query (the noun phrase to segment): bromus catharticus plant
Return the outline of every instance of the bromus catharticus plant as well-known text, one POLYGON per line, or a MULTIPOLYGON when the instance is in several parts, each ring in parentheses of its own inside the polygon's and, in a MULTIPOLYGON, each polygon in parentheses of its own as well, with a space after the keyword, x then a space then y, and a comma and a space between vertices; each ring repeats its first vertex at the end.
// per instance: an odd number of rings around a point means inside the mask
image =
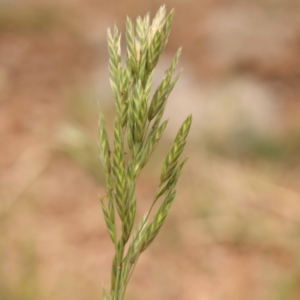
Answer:
POLYGON ((114 127, 113 152, 110 147, 104 119, 100 114, 99 127, 99 143, 100 155, 106 178, 106 196, 101 199, 102 208, 109 235, 114 245, 115 253, 112 265, 110 294, 104 291, 103 299, 116 300, 123 300, 128 283, 139 257, 147 248, 156 237, 165 220, 176 194, 175 187, 187 158, 180 162, 179 159, 186 143, 192 120, 191 115, 186 118, 179 130, 173 144, 164 161, 160 176, 160 183, 155 193, 151 207, 139 223, 138 228, 132 233, 135 217, 137 204, 136 193, 136 184, 138 176, 148 161, 152 153, 163 134, 168 122, 162 120, 168 97, 177 81, 180 74, 173 76, 182 49, 178 50, 162 81, 155 91, 151 100, 150 94, 154 69, 167 42, 174 14, 172 10, 167 16, 165 7, 161 6, 157 13, 151 25, 149 14, 142 18, 138 17, 135 25, 127 17, 126 30, 127 54, 125 65, 121 64, 121 49, 120 45, 121 35, 116 26, 112 32, 108 30, 109 71, 110 81, 116 104, 116 113, 114 127), (152 218, 150 214, 155 206, 157 206, 152 218), (129 153, 125 156, 125 145, 129 153), (121 228, 117 229, 117 224, 121 223, 121 228), (116 222, 118 217, 121 222, 116 222))

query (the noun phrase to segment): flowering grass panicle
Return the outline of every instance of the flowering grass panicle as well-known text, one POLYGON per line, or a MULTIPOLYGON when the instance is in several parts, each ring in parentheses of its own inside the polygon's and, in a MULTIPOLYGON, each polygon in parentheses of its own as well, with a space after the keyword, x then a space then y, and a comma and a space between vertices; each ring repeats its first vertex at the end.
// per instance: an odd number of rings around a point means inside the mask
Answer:
POLYGON ((103 291, 103 299, 110 300, 123 300, 129 280, 141 253, 146 250, 155 238, 163 225, 176 194, 176 185, 187 158, 180 162, 180 157, 184 149, 192 122, 192 115, 188 116, 179 130, 172 146, 166 157, 161 170, 160 183, 153 198, 152 204, 148 211, 140 222, 135 232, 133 232, 137 204, 136 193, 136 185, 137 179, 142 169, 146 164, 163 134, 168 122, 162 120, 168 97, 180 76, 174 74, 182 49, 178 50, 162 81, 155 91, 151 100, 150 95, 152 85, 153 71, 167 42, 175 11, 166 14, 166 8, 161 6, 151 24, 149 13, 143 18, 138 17, 135 24, 127 17, 126 32, 127 56, 125 66, 121 62, 121 35, 116 26, 113 31, 109 30, 107 35, 109 58, 109 71, 110 81, 116 104, 116 113, 114 125, 113 146, 113 151, 110 150, 110 145, 104 119, 101 114, 99 121, 99 149, 106 180, 107 201, 100 200, 107 229, 115 249, 115 255, 112 263, 111 284, 110 292, 103 291), (125 159, 125 148, 127 144, 129 151, 129 159, 125 159), (150 221, 150 214, 158 202, 157 208, 150 221), (117 228, 116 218, 120 218, 121 227, 117 228), (125 252, 125 246, 129 244, 125 252))

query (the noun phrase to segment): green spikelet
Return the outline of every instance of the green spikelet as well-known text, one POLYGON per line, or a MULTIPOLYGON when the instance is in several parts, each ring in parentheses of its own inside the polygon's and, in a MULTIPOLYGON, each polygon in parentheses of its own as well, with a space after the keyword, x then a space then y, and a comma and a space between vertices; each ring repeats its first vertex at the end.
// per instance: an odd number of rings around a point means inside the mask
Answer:
POLYGON ((163 50, 168 40, 171 25, 173 20, 174 15, 174 11, 173 9, 165 19, 166 14, 165 7, 162 7, 158 12, 154 20, 150 29, 150 35, 148 40, 149 48, 148 60, 147 65, 150 72, 156 65, 158 61, 159 57, 163 50))
POLYGON ((181 174, 181 172, 188 159, 188 157, 187 157, 178 165, 172 175, 168 181, 167 186, 168 189, 173 189, 176 185, 179 178, 181 174))
POLYGON ((183 152, 184 148, 191 125, 192 120, 192 116, 190 115, 183 123, 181 127, 178 132, 172 147, 168 154, 167 155, 165 160, 163 166, 160 179, 162 183, 163 182, 171 176, 178 162, 178 159, 182 152, 183 152))
POLYGON ((124 245, 128 240, 130 235, 133 227, 135 217, 136 209, 136 200, 132 201, 127 213, 125 217, 125 219, 122 225, 122 234, 124 245))
POLYGON ((140 252, 141 253, 148 247, 155 238, 157 235, 165 220, 167 216, 167 214, 165 211, 155 217, 155 220, 150 223, 145 234, 145 240, 141 247, 140 252))
POLYGON ((101 201, 101 205, 105 221, 109 234, 111 239, 114 244, 116 243, 116 237, 115 232, 114 223, 110 216, 110 215, 105 206, 102 200, 101 201))
POLYGON ((127 66, 122 70, 121 74, 120 85, 119 83, 120 99, 121 104, 119 107, 120 111, 118 111, 118 113, 121 117, 121 127, 125 127, 127 123, 128 103, 129 98, 131 95, 131 80, 132 82, 130 71, 128 63, 127 66))
POLYGON ((154 216, 153 221, 149 224, 145 230, 144 237, 140 250, 140 253, 144 251, 152 242, 155 238, 159 232, 167 216, 168 212, 169 209, 176 195, 176 191, 174 191, 167 194, 163 202, 159 207, 154 216))
POLYGON ((146 237, 145 232, 147 229, 147 222, 149 215, 149 213, 146 213, 140 222, 136 231, 131 240, 128 251, 127 256, 127 260, 128 260, 132 263, 134 263, 138 257, 140 253, 141 247, 143 244, 146 237))
POLYGON ((161 182, 156 192, 154 200, 155 201, 160 197, 166 192, 174 189, 181 174, 182 169, 188 159, 188 157, 187 157, 177 166, 172 174, 169 179, 163 182, 161 182))
POLYGON ((148 39, 148 45, 149 49, 147 65, 149 71, 153 70, 157 63, 164 46, 162 44, 164 40, 161 31, 163 26, 165 22, 165 17, 166 13, 165 6, 162 6, 158 11, 154 19, 150 28, 150 33, 148 39))
POLYGON ((120 61, 121 63, 120 42, 121 36, 118 32, 118 30, 115 26, 114 30, 113 35, 110 30, 108 30, 107 35, 108 44, 109 60, 109 67, 110 81, 113 92, 116 99, 116 102, 118 109, 120 105, 120 92, 118 88, 119 87, 120 71, 121 73, 120 66, 121 68, 120 61))
POLYGON ((153 76, 153 72, 151 72, 148 76, 145 86, 144 92, 144 96, 147 102, 148 102, 150 95, 152 84, 153 76))
POLYGON ((131 20, 127 16, 126 27, 126 34, 127 54, 127 58, 132 71, 136 73, 138 68, 138 64, 136 54, 135 38, 134 27, 131 20))
POLYGON ((161 126, 155 130, 154 129, 148 139, 144 149, 143 150, 142 156, 140 164, 141 164, 141 168, 145 166, 145 165, 148 161, 157 144, 162 136, 165 129, 168 123, 168 120, 164 121, 161 126))
POLYGON ((111 171, 110 154, 110 150, 109 146, 108 137, 107 133, 104 119, 102 115, 100 115, 99 120, 99 127, 98 125, 99 131, 98 129, 99 135, 99 151, 101 160, 104 167, 105 175, 107 176, 109 175, 111 171))
POLYGON ((142 86, 142 82, 139 80, 136 85, 136 87, 132 103, 132 107, 131 116, 134 122, 134 126, 132 128, 134 140, 135 143, 139 143, 142 141, 146 124, 147 120, 147 100, 145 97, 144 92, 142 86))
POLYGON ((170 67, 166 72, 166 74, 162 82, 157 89, 154 95, 150 105, 148 113, 148 118, 150 122, 158 113, 165 104, 166 101, 174 86, 178 79, 180 74, 178 74, 172 81, 172 75, 178 62, 181 51, 181 49, 180 48, 174 58, 170 67))
POLYGON ((162 25, 161 34, 161 49, 160 51, 162 52, 168 40, 169 35, 174 16, 174 8, 169 14, 166 19, 163 26, 162 25))
POLYGON ((123 137, 122 130, 119 118, 116 118, 115 122, 114 137, 114 142, 113 165, 113 174, 115 181, 115 200, 117 209, 120 217, 123 222, 124 220, 127 209, 127 185, 126 172, 124 154, 123 137))
POLYGON ((159 205, 158 211, 168 211, 172 204, 176 196, 176 190, 169 190, 160 206, 159 205))
POLYGON ((166 104, 167 102, 165 101, 164 103, 157 114, 157 116, 155 118, 154 122, 152 126, 151 133, 156 130, 159 126, 165 110, 166 104))
POLYGON ((147 60, 148 48, 148 42, 147 37, 148 39, 149 21, 149 15, 147 18, 147 15, 143 21, 140 17, 137 20, 136 30, 137 34, 136 47, 136 52, 138 59, 138 66, 139 64, 138 70, 137 77, 141 79, 143 79, 145 75, 146 64, 147 60))

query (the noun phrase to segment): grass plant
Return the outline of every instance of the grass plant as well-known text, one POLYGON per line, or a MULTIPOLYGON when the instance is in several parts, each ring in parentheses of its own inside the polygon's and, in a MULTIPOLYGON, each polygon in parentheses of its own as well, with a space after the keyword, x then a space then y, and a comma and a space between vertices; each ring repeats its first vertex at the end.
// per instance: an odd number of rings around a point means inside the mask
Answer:
POLYGON ((127 58, 123 66, 121 60, 121 34, 116 26, 112 31, 108 30, 109 71, 110 81, 116 104, 116 114, 114 123, 113 152, 111 149, 104 119, 101 114, 99 121, 99 151, 105 175, 106 189, 106 195, 100 199, 103 212, 108 232, 115 249, 115 254, 112 264, 110 293, 104 290, 103 299, 116 300, 124 299, 126 288, 140 255, 145 251, 156 237, 165 220, 176 195, 176 184, 187 159, 180 161, 180 157, 184 149, 192 122, 191 114, 185 119, 176 136, 173 145, 167 154, 162 167, 160 177, 160 182, 153 199, 152 205, 139 223, 137 230, 133 232, 137 205, 136 190, 137 179, 141 171, 145 166, 163 134, 168 122, 162 120, 168 97, 180 75, 173 75, 182 49, 177 51, 162 81, 156 89, 152 97, 150 96, 154 69, 164 48, 167 43, 174 15, 173 9, 168 15, 164 6, 159 9, 151 24, 149 13, 144 18, 138 17, 135 24, 127 17, 126 30, 127 58), (120 222, 116 222, 119 217, 120 222), (128 152, 125 159, 127 148, 128 152))

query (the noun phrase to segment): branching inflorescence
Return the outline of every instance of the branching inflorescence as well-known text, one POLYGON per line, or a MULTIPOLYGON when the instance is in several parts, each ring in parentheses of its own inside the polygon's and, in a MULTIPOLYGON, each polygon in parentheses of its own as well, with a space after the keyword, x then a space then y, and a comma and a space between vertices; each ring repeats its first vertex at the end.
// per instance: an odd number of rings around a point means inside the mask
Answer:
POLYGON ((116 115, 114 125, 114 134, 113 151, 111 152, 104 119, 101 114, 99 122, 99 149, 106 179, 107 201, 102 198, 101 203, 103 212, 109 235, 115 247, 115 254, 112 265, 111 282, 111 290, 109 294, 104 291, 104 299, 115 300, 122 300, 129 280, 140 255, 151 243, 157 235, 166 218, 169 209, 176 195, 175 187, 187 158, 179 163, 179 158, 185 146, 190 128, 192 119, 191 115, 186 118, 178 132, 172 147, 165 158, 160 175, 160 184, 156 191, 151 207, 140 222, 136 231, 132 233, 135 217, 137 203, 136 194, 136 183, 141 170, 145 166, 162 135, 167 125, 168 121, 161 122, 167 99, 178 79, 179 75, 173 76, 182 49, 178 50, 172 61, 171 65, 166 71, 165 76, 151 99, 150 94, 152 83, 153 71, 167 42, 174 14, 173 10, 167 15, 163 5, 157 13, 151 25, 149 15, 137 18, 135 28, 131 20, 127 17, 126 30, 127 54, 125 66, 121 65, 121 49, 120 45, 121 35, 115 26, 113 32, 108 30, 109 71, 110 81, 116 104, 116 115), (128 150, 130 158, 125 160, 125 143, 128 150), (157 202, 157 208, 150 221, 150 214, 157 202), (121 229, 117 230, 117 216, 121 222, 121 229))

